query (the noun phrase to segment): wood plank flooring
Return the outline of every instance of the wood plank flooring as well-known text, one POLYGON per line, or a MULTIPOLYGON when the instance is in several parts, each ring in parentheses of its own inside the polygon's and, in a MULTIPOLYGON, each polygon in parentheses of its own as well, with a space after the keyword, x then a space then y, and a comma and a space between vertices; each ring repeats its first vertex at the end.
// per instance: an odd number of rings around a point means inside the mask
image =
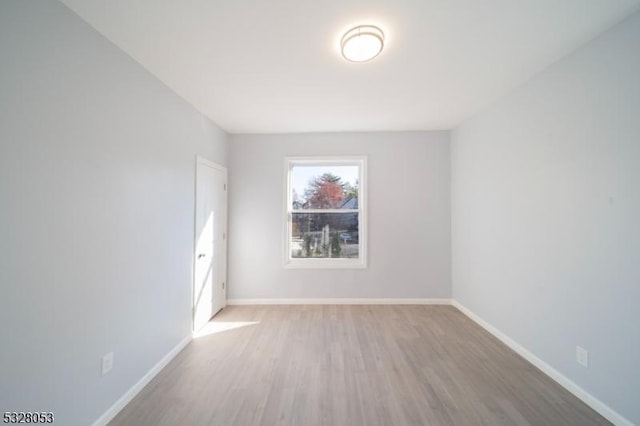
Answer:
POLYGON ((256 425, 342 425, 346 426, 405 425, 606 425, 607 421, 451 306, 341 305, 306 305, 302 306, 235 306, 224 309, 209 325, 213 328, 233 328, 194 339, 109 425, 143 425, 205 425, 243 426, 256 425))

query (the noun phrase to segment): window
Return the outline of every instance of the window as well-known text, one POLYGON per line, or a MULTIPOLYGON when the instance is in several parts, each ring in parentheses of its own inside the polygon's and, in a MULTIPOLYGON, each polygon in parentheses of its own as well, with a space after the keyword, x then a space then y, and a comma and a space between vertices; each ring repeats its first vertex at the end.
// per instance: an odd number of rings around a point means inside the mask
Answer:
POLYGON ((285 266, 296 268, 366 268, 366 157, 292 157, 285 160, 286 189, 285 266))

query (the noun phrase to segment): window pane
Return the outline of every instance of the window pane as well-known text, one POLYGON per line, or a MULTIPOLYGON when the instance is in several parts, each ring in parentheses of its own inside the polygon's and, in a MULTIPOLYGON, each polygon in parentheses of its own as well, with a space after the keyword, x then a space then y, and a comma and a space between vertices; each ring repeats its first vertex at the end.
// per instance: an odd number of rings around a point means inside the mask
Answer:
POLYGON ((359 184, 359 169, 358 165, 336 166, 317 166, 295 165, 291 171, 291 200, 293 209, 324 209, 357 208, 357 203, 359 184))
POLYGON ((291 232, 292 238, 290 246, 292 258, 359 258, 359 226, 357 213, 292 213, 291 232))

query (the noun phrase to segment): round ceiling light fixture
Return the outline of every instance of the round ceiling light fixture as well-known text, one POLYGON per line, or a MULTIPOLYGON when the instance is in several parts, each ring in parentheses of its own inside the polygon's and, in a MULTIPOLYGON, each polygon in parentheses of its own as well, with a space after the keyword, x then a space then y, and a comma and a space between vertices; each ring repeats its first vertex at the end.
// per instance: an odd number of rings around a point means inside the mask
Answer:
POLYGON ((366 62, 378 56, 384 47, 384 34, 380 28, 372 25, 361 25, 353 28, 346 32, 342 38, 340 44, 343 57, 349 61, 354 62, 366 62))

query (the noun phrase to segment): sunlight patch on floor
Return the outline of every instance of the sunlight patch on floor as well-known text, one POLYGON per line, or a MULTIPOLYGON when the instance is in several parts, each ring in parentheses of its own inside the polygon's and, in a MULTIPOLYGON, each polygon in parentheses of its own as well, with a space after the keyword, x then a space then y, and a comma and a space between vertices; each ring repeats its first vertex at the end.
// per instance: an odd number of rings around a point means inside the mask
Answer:
POLYGON ((260 323, 256 321, 217 321, 213 320, 208 323, 199 330, 194 332, 193 337, 196 338, 231 330, 243 327, 254 325, 260 323))

